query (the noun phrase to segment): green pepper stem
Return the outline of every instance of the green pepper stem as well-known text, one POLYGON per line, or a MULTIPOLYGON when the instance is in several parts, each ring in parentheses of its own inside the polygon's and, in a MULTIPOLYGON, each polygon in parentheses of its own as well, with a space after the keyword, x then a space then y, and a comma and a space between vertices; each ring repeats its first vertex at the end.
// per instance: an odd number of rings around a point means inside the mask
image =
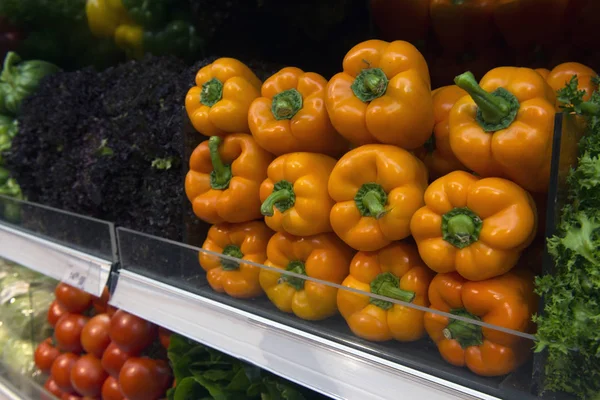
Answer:
POLYGON ((381 196, 379 196, 377 192, 371 191, 364 195, 362 199, 362 202, 365 208, 369 210, 370 215, 377 219, 379 219, 385 212, 385 206, 381 202, 381 196))
MULTIPOLYGON (((483 336, 481 327, 478 325, 460 320, 453 319, 443 330, 442 332, 445 338, 457 340, 463 349, 473 346, 477 346, 483 344, 483 336)), ((480 320, 481 319, 462 309, 451 310, 452 314, 476 320, 480 320)))
MULTIPOLYGON (((286 283, 291 286, 297 290, 301 290, 304 288, 305 280, 301 278, 287 275, 282 275, 280 279, 282 283, 286 283)), ((294 260, 289 263, 286 268, 286 271, 292 272, 296 274, 306 276, 306 271, 304 262, 299 260, 294 260)))
POLYGON ((295 89, 290 89, 276 94, 273 98, 271 111, 276 120, 292 119, 302 107, 303 101, 301 94, 295 89))
POLYGON ((222 99, 223 91, 223 84, 219 79, 213 78, 206 82, 202 86, 200 102, 206 106, 211 107, 215 104, 222 99))
MULTIPOLYGON (((239 259, 242 259, 244 255, 242 252, 240 247, 236 245, 230 244, 223 249, 222 254, 227 256, 232 257, 239 259)), ((230 271, 239 269, 239 263, 235 261, 225 259, 221 259, 222 269, 230 271)))
POLYGON ((276 208, 282 213, 295 205, 295 195, 292 183, 283 180, 275 183, 273 191, 263 203, 261 206, 261 214, 270 217, 274 215, 274 208, 276 208))
POLYGON ((404 290, 390 283, 384 283, 379 289, 379 295, 401 301, 407 302, 411 302, 415 297, 415 293, 411 291, 404 290))
POLYGON ((502 97, 495 96, 481 88, 481 87, 476 81, 474 75, 470 72, 466 72, 454 78, 456 85, 466 91, 471 97, 481 111, 483 120, 487 123, 495 124, 499 123, 510 114, 510 103, 502 97))
POLYGON ((464 248, 479 240, 479 237, 483 223, 480 217, 467 207, 455 208, 442 216, 442 238, 449 243, 460 249, 464 248))
POLYGON ((221 142, 221 138, 217 136, 211 136, 209 140, 208 144, 213 171, 211 173, 211 187, 216 190, 222 190, 228 188, 232 175, 231 166, 224 164, 220 156, 218 149, 221 142))
POLYGON ((291 194, 288 190, 282 189, 274 192, 265 200, 261 206, 261 214, 265 216, 274 216, 274 209, 275 203, 282 201, 286 201, 291 198, 291 194))
POLYGON ((362 70, 355 79, 351 87, 355 96, 363 102, 369 102, 384 95, 386 92, 389 80, 381 68, 368 68, 362 70))

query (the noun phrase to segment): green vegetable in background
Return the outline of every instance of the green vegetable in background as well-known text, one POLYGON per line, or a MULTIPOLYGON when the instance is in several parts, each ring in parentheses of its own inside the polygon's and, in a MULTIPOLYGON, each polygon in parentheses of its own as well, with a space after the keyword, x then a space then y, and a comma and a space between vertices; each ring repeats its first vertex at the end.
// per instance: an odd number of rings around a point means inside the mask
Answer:
POLYGON ((21 61, 21 59, 15 52, 8 52, 4 61, 2 73, 0 75, 0 113, 12 115, 16 115, 24 98, 33 93, 37 88, 42 78, 48 75, 60 71, 58 67, 48 62, 37 60, 21 61))
POLYGON ((168 7, 169 0, 122 0, 122 4, 127 10, 128 16, 135 22, 145 28, 156 28, 160 26, 165 22, 165 18, 168 11, 168 7))
POLYGON ((170 389, 167 393, 168 400, 181 400, 192 399, 205 400, 212 399, 233 400, 237 399, 286 400, 325 399, 323 397, 249 364, 175 334, 171 334, 168 354, 177 384, 176 388, 170 389), (304 392, 313 394, 306 396, 304 392))
MULTIPOLYGON (((593 115, 600 105, 600 93, 595 91, 589 103, 585 104, 582 99, 584 92, 577 90, 577 78, 569 82, 565 88, 558 91, 559 98, 567 112, 587 116, 587 131, 579 144, 579 158, 577 166, 571 170, 567 180, 568 194, 566 204, 562 210, 557 234, 548 240, 547 247, 555 265, 555 273, 536 279, 536 291, 544 298, 544 312, 534 320, 538 325, 536 351, 547 351, 543 384, 545 390, 571 393, 582 399, 600 399, 600 299, 598 295, 600 291, 600 117, 593 115)), ((564 118, 574 118, 570 115, 564 118)))
POLYGON ((147 52, 157 56, 171 54, 184 59, 191 59, 200 58, 198 53, 201 52, 203 44, 202 40, 197 33, 195 27, 188 22, 181 20, 176 20, 171 22, 163 29, 159 31, 146 31, 144 34, 144 50, 147 52))
POLYGON ((15 137, 18 131, 18 125, 16 120, 11 117, 3 115, 0 115, 0 136, 7 135, 11 139, 15 137))

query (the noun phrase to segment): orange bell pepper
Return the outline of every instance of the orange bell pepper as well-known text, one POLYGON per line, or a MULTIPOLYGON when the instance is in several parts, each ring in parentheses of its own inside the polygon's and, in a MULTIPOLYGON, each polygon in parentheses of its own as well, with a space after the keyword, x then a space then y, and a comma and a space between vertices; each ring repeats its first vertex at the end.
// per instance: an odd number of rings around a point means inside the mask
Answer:
POLYGON ((551 71, 546 79, 548 83, 554 91, 557 91, 564 88, 569 82, 573 76, 577 76, 578 82, 578 90, 582 90, 586 92, 582 99, 585 101, 589 101, 593 93, 598 90, 598 85, 591 80, 599 75, 592 69, 582 64, 575 62, 567 62, 557 66, 551 71))
MULTIPOLYGON (((528 270, 518 270, 489 280, 477 282, 469 282, 456 273, 438 274, 431 283, 429 291, 430 308, 505 328, 527 333, 533 332, 534 325, 531 319, 533 313, 537 311, 538 298, 534 293, 533 275, 528 270)), ((436 344, 441 355, 448 363, 457 366, 466 366, 473 372, 482 376, 498 376, 507 374, 522 365, 531 354, 532 342, 526 338, 458 320, 451 320, 447 317, 432 313, 426 313, 424 319, 426 331, 436 344)))
POLYGON ((370 0, 371 15, 378 29, 379 37, 389 41, 401 39, 413 43, 420 42, 424 42, 427 36, 429 25, 429 4, 430 0, 370 0))
POLYGON ((223 136, 228 133, 241 132, 249 132, 248 119, 248 110, 253 100, 260 96, 261 81, 246 65, 235 59, 229 58, 221 58, 199 70, 195 79, 196 86, 192 87, 188 92, 185 101, 185 108, 193 126, 201 134, 207 136, 223 136))
MULTIPOLYGON (((423 264, 414 245, 400 242, 396 242, 376 252, 358 252, 350 263, 350 275, 342 282, 343 286, 369 293, 372 293, 425 307, 429 306, 427 291, 434 274, 423 264)), ((354 334, 362 338, 373 341, 385 341, 393 339, 401 341, 412 341, 420 339, 425 333, 423 318, 424 312, 410 307, 374 298, 346 290, 339 290, 337 296, 338 309, 354 334)))
POLYGON ((467 72, 455 78, 455 83, 470 94, 458 101, 452 109, 449 117, 450 131, 450 145, 457 158, 469 169, 484 177, 505 177, 534 192, 544 192, 548 189, 551 162, 555 107, 555 94, 539 73, 529 68, 501 67, 489 71, 478 85, 472 74, 467 72))
POLYGON ((491 40, 494 34, 493 13, 496 0, 472 0, 466 1, 462 0, 430 0, 430 6, 431 24, 438 40, 441 45, 445 50, 455 54, 470 50, 485 48, 491 40))
POLYGON ((465 91, 454 85, 437 88, 432 94, 435 120, 433 134, 423 147, 416 150, 415 153, 425 164, 430 174, 430 179, 435 179, 455 170, 465 170, 466 168, 454 155, 450 146, 449 129, 449 115, 450 111, 456 102, 467 94, 465 91))
MULTIPOLYGON (((277 233, 268 242, 266 266, 288 271, 301 275, 338 284, 348 275, 349 265, 353 252, 332 233, 315 235, 310 237, 298 237, 284 233, 277 233)), ((272 303, 280 310, 287 313, 293 313, 300 318, 307 320, 321 320, 334 315, 337 311, 336 297, 338 289, 335 287, 293 276, 279 273, 272 270, 262 269, 259 277, 261 286, 272 303)))
POLYGON ((333 125, 339 133, 353 143, 359 145, 379 142, 396 145, 408 149, 415 149, 424 144, 430 135, 434 122, 430 92, 430 79, 427 64, 423 56, 412 44, 402 41, 387 42, 379 40, 368 40, 353 47, 346 55, 343 62, 343 72, 337 74, 328 82, 326 106, 333 125))
POLYGON ((405 150, 389 145, 365 145, 350 151, 338 161, 330 176, 328 186, 329 194, 336 203, 331 210, 330 219, 332 228, 341 239, 356 250, 365 251, 375 251, 387 246, 393 241, 404 239, 410 235, 410 220, 415 211, 423 205, 423 194, 427 186, 427 171, 422 162, 405 150))
POLYGON ((211 224, 224 222, 239 223, 261 218, 260 185, 267 176, 267 167, 274 157, 259 146, 249 134, 232 134, 223 139, 215 135, 200 144, 193 152, 190 158, 190 169, 186 176, 185 183, 185 189, 187 197, 192 204, 195 215, 201 219, 211 224))
POLYGON ((325 105, 325 99, 327 80, 318 74, 310 72, 306 73, 298 68, 290 67, 281 70, 266 80, 261 89, 262 96, 254 100, 250 107, 248 114, 249 127, 252 134, 261 147, 276 155, 302 151, 320 153, 336 156, 340 155, 347 147, 347 143, 334 129, 329 119, 325 105))
POLYGON ((456 271, 468 280, 479 281, 503 274, 515 266, 521 253, 532 241, 536 233, 537 219, 535 204, 529 194, 513 182, 499 178, 490 178, 480 179, 464 171, 455 171, 433 182, 425 191, 425 206, 415 212, 409 225, 423 260, 430 268, 439 273, 456 271))
POLYGON ((299 236, 308 236, 332 231, 329 219, 329 213, 334 203, 327 192, 327 187, 329 176, 335 165, 336 160, 328 156, 320 154, 299 152, 284 155, 277 158, 269 165, 267 172, 268 177, 262 183, 260 187, 261 212, 265 217, 266 224, 272 229, 278 232, 285 232, 299 236))
POLYGON ((539 73, 545 80, 547 80, 549 75, 550 75, 550 70, 549 70, 545 68, 538 68, 534 70, 539 73))
MULTIPOLYGON (((221 254, 238 259, 260 264, 264 263, 267 257, 267 244, 273 233, 262 221, 252 221, 247 223, 235 224, 223 224, 213 225, 209 230, 202 248, 207 251, 221 254)), ((208 284, 217 292, 224 292, 235 298, 251 298, 259 296, 263 293, 259 281, 260 267, 253 265, 224 258, 200 251, 199 256, 200 265, 207 273, 208 284)))
POLYGON ((564 33, 566 14, 569 0, 495 0, 494 20, 497 27, 510 47, 520 53, 531 51, 538 46, 553 46, 564 33))

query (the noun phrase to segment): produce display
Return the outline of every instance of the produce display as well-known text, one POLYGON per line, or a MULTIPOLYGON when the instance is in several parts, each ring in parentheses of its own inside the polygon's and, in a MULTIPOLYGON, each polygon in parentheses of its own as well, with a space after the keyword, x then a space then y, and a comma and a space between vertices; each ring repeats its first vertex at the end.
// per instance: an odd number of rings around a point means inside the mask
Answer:
MULTIPOLYGON (((7 52, 0 78, 0 193, 93 217, 152 235, 202 247, 195 262, 183 261, 195 272, 185 289, 199 292, 292 326, 349 343, 395 354, 410 345, 427 354, 417 369, 437 369, 500 391, 533 370, 524 392, 541 396, 550 391, 585 399, 600 397, 597 327, 598 203, 600 115, 600 60, 593 37, 600 18, 597 0, 416 1, 370 0, 307 1, 282 7, 273 1, 119 0, 4 1, 0 3, 0 51, 7 52), (561 120, 586 133, 577 144, 568 130, 554 125, 561 120), (557 159, 558 132, 563 155, 578 148, 578 160, 557 159)), ((32 355, 49 391, 62 398, 143 399, 288 399, 321 398, 266 372, 167 331, 126 312, 108 306, 108 290, 100 299, 60 282, 50 295, 51 283, 26 271, 5 275, 0 264, 0 342, 3 358, 29 376, 33 365, 14 361, 32 355)), ((36 211, 5 210, 5 218, 41 232, 65 230, 36 211)), ((168 279, 177 279, 176 265, 168 279)))
POLYGON ((4 346, 4 362, 11 361, 15 367, 27 362, 31 363, 30 369, 20 369, 22 374, 31 376, 37 368, 47 390, 58 398, 113 400, 117 399, 148 400, 190 398, 202 398, 211 399, 234 398, 284 400, 318 399, 322 397, 253 366, 242 362, 168 331, 125 311, 115 309, 107 304, 109 297, 107 289, 99 299, 65 283, 59 283, 54 290, 56 298, 52 306, 37 303, 35 310, 43 315, 54 328, 53 334, 40 342, 33 352, 32 342, 11 343, 11 338, 4 346))
POLYGON ((470 71, 457 75, 454 84, 431 91, 427 62, 409 42, 369 40, 353 47, 343 60, 343 71, 327 82, 313 74, 311 87, 306 72, 287 66, 263 82, 260 98, 245 65, 223 58, 200 70, 184 104, 196 131, 211 138, 195 148, 185 186, 197 217, 212 225, 199 257, 212 289, 243 299, 266 295, 276 308, 305 320, 318 321, 340 313, 356 336, 372 341, 417 341, 427 333, 445 361, 483 376, 502 376, 514 371, 530 358, 531 339, 451 318, 437 311, 526 333, 536 332, 532 317, 539 309, 532 268, 524 263, 541 263, 540 253, 528 249, 545 225, 545 199, 549 184, 555 112, 564 109, 565 85, 581 73, 581 84, 571 83, 580 100, 571 102, 583 112, 599 112, 590 96, 598 88, 595 72, 582 64, 566 63, 546 71, 512 67, 491 68, 478 83, 470 71), (238 141, 242 135, 253 151, 256 171, 242 170, 229 141, 238 141), (248 191, 234 213, 224 210, 234 189, 251 188, 263 173, 258 204, 254 192, 248 191), (254 102, 224 95, 222 82, 237 78, 254 102), (245 111, 253 140, 224 124, 242 120, 245 111), (247 234, 255 227, 262 226, 257 248, 250 248, 247 234), (301 126, 327 117, 340 136, 331 136, 329 125, 321 122, 310 130, 301 126), (268 156, 255 157, 257 147, 278 156, 266 167, 268 156), (221 224, 220 214, 238 216, 240 221, 221 224), (321 132, 324 147, 314 147, 314 132, 321 132), (228 104, 229 119, 222 120, 223 104, 228 104), (225 64, 235 76, 221 75, 225 64), (411 304, 431 309, 431 313, 413 308, 411 304), (259 210, 272 233, 261 223, 259 210))

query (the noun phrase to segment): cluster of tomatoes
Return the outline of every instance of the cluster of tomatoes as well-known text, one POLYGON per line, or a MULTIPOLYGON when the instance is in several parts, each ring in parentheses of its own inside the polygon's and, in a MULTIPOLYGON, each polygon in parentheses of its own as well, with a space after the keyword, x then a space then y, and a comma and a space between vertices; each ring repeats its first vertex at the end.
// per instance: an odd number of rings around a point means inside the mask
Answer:
POLYGON ((55 290, 55 299, 48 311, 48 321, 54 328, 54 335, 39 344, 35 352, 35 364, 40 370, 49 375, 44 386, 50 393, 63 400, 87 399, 118 400, 155 400, 163 397, 173 381, 171 370, 165 356, 169 344, 170 332, 138 317, 108 305, 109 294, 106 289, 100 299, 67 284, 59 283, 55 290))

